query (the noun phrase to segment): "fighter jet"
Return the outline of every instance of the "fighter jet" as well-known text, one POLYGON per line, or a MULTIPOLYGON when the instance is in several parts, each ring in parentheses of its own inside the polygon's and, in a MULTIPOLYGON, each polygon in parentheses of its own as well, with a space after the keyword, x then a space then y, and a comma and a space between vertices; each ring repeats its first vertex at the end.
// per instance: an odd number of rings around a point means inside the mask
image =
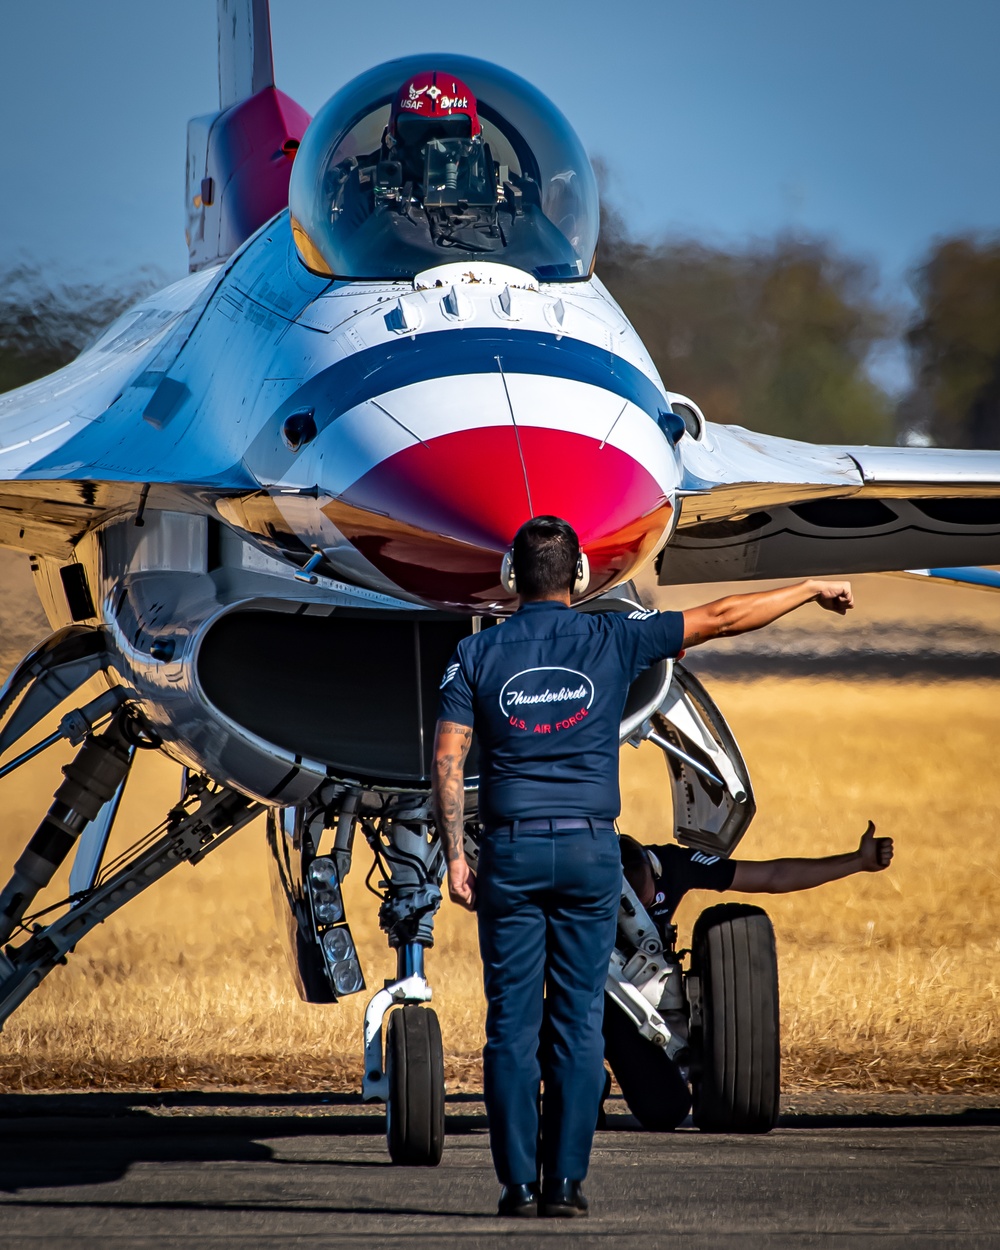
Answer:
MULTIPOLYGON (((442 1155, 444 1094, 441 1040, 424 963, 441 897, 443 858, 428 797, 437 684, 459 638, 500 622, 516 603, 499 572, 515 529, 532 514, 560 514, 578 529, 591 569, 583 610, 644 612, 630 579, 654 559, 661 584, 987 564, 1000 561, 1000 454, 812 445, 711 424, 693 400, 668 389, 635 331, 594 272, 600 211, 593 169, 571 125, 534 85, 485 61, 445 53, 381 63, 340 88, 313 119, 273 84, 267 0, 219 0, 220 110, 189 123, 186 194, 190 275, 134 306, 65 370, 0 397, 0 543, 28 554, 52 634, 22 660, 0 694, 0 752, 22 743, 0 776, 64 737, 80 748, 0 896, 0 1023, 92 927, 182 862, 194 862, 265 813, 275 900, 295 982, 304 999, 329 1003, 365 989, 362 961, 345 916, 341 885, 363 841, 374 855, 382 927, 398 959, 397 977, 373 995, 364 1019, 364 1098, 388 1103, 388 1149, 397 1162, 435 1164, 442 1155), (146 839, 111 860, 104 852, 136 750, 160 750, 184 767, 183 797, 146 839), (35 899, 72 852, 69 899, 36 919, 35 899), (39 722, 63 706, 59 728, 38 740, 39 722)), ((608 996, 632 1023, 641 1054, 687 1065, 706 1127, 770 1128, 777 1106, 777 1015, 768 1034, 724 988, 725 970, 753 978, 718 935, 736 933, 732 916, 704 929, 690 971, 625 886, 620 943, 609 971, 608 996), (746 1038, 753 1090, 713 1040, 727 1021, 746 1038)), ((755 813, 751 785, 737 745, 707 691, 679 664, 663 663, 634 684, 621 728, 622 743, 651 741, 665 753, 678 839, 709 854, 730 854, 755 813)), ((474 753, 469 764, 469 851, 477 840, 474 753)), ((629 1095, 648 1122, 655 1122, 655 1095, 629 1095)))

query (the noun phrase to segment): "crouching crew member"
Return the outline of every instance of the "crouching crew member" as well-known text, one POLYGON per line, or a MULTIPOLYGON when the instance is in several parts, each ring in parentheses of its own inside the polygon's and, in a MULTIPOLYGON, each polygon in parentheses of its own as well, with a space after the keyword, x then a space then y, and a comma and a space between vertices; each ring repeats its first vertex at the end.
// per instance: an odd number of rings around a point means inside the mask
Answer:
POLYGON ((853 605, 849 584, 809 582, 779 590, 733 596, 688 612, 582 614, 570 609, 571 594, 585 591, 589 571, 575 531, 558 517, 536 517, 522 525, 504 562, 503 579, 518 593, 519 609, 506 622, 463 639, 444 674, 435 745, 434 788, 438 829, 446 848, 450 898, 466 908, 477 908, 487 1007, 484 1088, 493 1160, 501 1186, 500 1215, 575 1216, 588 1212, 583 1189, 603 1086, 603 989, 615 936, 622 867, 613 823, 620 810, 618 775, 619 729, 629 685, 642 670, 697 643, 758 628, 811 600, 842 614, 853 605), (463 769, 475 727, 480 749, 479 814, 484 827, 477 882, 464 856, 463 769), (539 1090, 545 1087, 539 1125, 539 1090))
MULTIPOLYGON (((870 822, 856 850, 824 857, 784 858, 760 861, 731 860, 673 844, 645 846, 626 834, 619 839, 624 876, 657 927, 668 926, 684 895, 691 890, 734 891, 747 894, 774 894, 806 890, 861 872, 880 872, 889 866, 893 857, 893 839, 886 837, 875 838, 875 825, 870 822)), ((614 1003, 606 1003, 604 1020, 605 1056, 615 1076, 635 1070, 636 1050, 651 1045, 638 1035, 634 1025, 614 1003)), ((692 1108, 691 1090, 678 1064, 662 1055, 656 1129, 663 1131, 679 1126, 692 1108)))

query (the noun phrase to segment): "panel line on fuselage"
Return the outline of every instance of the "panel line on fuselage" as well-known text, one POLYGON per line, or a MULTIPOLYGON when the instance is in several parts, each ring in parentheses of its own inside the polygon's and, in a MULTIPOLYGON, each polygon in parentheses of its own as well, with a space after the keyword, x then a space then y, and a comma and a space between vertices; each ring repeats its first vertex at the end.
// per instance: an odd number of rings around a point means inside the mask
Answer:
POLYGON ((525 460, 524 451, 510 394, 503 368, 501 355, 496 355, 496 360, 515 437, 524 483, 528 504, 529 515, 536 516, 532 499, 528 472, 525 460))

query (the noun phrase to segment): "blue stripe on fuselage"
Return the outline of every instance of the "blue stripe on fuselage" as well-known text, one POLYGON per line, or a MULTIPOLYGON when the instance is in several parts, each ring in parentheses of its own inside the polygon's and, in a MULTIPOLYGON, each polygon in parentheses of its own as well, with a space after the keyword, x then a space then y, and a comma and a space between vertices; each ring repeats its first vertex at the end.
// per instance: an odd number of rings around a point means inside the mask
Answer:
POLYGON ((671 413, 666 399, 649 377, 620 356, 581 340, 528 331, 462 328, 424 333, 371 347, 336 363, 311 378, 276 414, 280 420, 305 406, 313 406, 319 430, 363 402, 413 384, 442 377, 500 372, 497 359, 504 372, 563 378, 599 387, 635 404, 657 422, 666 435, 680 419, 671 413))
POLYGON ((652 380, 632 364, 612 352, 571 337, 522 330, 458 328, 407 337, 360 351, 326 368, 307 381, 264 422, 235 463, 230 460, 231 445, 214 437, 215 419, 197 407, 185 421, 182 440, 173 426, 167 426, 168 436, 139 419, 134 402, 123 414, 112 409, 17 476, 21 477, 199 483, 209 490, 247 490, 257 482, 279 481, 296 457, 279 436, 282 423, 289 415, 312 407, 319 430, 364 401, 414 383, 450 376, 499 373, 498 356, 504 372, 565 378, 596 386, 633 403, 653 419, 667 438, 675 443, 684 427, 652 380), (122 444, 127 434, 129 459, 136 468, 124 470, 122 444))

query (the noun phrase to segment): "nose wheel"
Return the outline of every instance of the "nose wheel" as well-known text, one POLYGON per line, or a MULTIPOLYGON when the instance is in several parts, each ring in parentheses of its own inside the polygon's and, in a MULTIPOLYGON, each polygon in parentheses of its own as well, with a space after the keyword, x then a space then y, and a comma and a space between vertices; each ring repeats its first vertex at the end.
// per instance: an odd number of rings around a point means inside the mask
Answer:
POLYGON ((407 1005, 393 1011, 389 1017, 386 1038, 387 1118, 387 1140, 390 1157, 395 1164, 407 1166, 435 1166, 441 1162, 445 1134, 443 1049, 439 1021, 433 1009, 416 1005, 407 1005))

